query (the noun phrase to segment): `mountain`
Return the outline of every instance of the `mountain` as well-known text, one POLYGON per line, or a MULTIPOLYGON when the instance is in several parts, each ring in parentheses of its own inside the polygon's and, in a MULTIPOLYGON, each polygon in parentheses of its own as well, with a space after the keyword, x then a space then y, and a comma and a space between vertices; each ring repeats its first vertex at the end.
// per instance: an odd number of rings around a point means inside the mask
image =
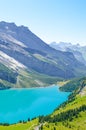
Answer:
POLYGON ((59 43, 53 42, 49 44, 51 45, 50 46, 55 49, 58 50, 65 52, 72 52, 77 60, 85 64, 86 66, 86 46, 81 46, 78 44, 74 45, 71 43, 61 42, 59 43))
POLYGON ((0 61, 2 68, 1 66, 2 71, 0 78, 1 79, 0 81, 2 85, 9 87, 19 87, 42 86, 49 85, 55 83, 59 80, 72 78, 86 75, 86 72, 83 70, 86 70, 86 66, 82 63, 77 60, 71 52, 64 52, 57 50, 54 49, 47 44, 43 41, 37 36, 33 33, 26 27, 22 25, 23 26, 18 26, 14 23, 8 23, 3 21, 1 22, 0 23, 0 61), (11 81, 11 80, 14 76, 14 81, 11 81), (7 75, 5 77, 5 70, 7 75))

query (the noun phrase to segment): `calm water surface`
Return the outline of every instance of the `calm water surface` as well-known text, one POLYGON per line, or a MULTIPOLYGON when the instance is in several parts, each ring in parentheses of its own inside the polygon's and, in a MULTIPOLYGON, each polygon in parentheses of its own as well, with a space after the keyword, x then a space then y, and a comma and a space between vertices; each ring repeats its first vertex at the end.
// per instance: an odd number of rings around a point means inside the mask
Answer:
POLYGON ((20 120, 27 120, 29 117, 30 119, 36 117, 40 115, 47 115, 53 112, 53 110, 57 107, 62 103, 68 99, 69 92, 63 92, 59 91, 58 87, 56 86, 51 86, 53 87, 40 88, 24 89, 14 89, 4 90, 0 90, 0 122, 3 123, 16 123, 20 120))

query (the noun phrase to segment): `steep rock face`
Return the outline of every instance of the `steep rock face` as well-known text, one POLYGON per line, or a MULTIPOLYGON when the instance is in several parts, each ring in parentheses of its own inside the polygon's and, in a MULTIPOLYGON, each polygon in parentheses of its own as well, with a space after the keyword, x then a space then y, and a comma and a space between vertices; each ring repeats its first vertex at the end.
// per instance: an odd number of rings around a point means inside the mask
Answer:
POLYGON ((2 35, 4 35, 2 39, 4 38, 8 41, 12 38, 13 38, 19 41, 24 44, 28 47, 33 49, 40 50, 48 51, 50 47, 46 44, 39 38, 34 34, 26 27, 24 26, 20 26, 18 27, 14 24, 16 23, 11 23, 1 22, 0 25, 0 32, 4 34, 2 35), (9 37, 9 38, 6 37, 10 36, 9 37))
POLYGON ((13 23, 0 22, 0 51, 1 51, 11 57, 15 60, 23 65, 28 69, 31 71, 34 71, 43 74, 51 76, 56 76, 62 78, 70 78, 86 74, 86 72, 84 71, 86 68, 83 64, 76 60, 76 59, 72 53, 70 52, 66 52, 58 51, 52 48, 43 41, 30 31, 27 27, 21 26, 17 26, 13 23))
POLYGON ((0 63, 0 79, 5 80, 12 83, 16 83, 17 79, 18 73, 11 70, 7 67, 0 63))

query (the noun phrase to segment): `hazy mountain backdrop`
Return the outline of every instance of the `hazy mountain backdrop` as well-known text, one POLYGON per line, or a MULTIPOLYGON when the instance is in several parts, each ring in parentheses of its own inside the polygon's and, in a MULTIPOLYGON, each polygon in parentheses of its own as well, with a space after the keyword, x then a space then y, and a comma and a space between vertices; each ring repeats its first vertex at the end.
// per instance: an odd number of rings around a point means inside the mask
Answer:
POLYGON ((59 43, 54 42, 50 43, 50 46, 57 50, 63 51, 64 52, 68 52, 66 51, 71 52, 72 52, 77 60, 78 60, 86 65, 86 46, 82 46, 78 44, 74 45, 71 43, 61 42, 59 43))

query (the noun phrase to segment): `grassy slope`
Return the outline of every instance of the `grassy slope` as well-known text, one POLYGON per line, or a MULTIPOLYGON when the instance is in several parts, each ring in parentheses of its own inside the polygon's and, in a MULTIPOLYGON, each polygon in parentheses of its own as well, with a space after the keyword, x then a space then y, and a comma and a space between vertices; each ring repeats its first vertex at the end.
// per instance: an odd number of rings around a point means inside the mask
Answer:
POLYGON ((36 126, 37 124, 38 126, 38 119, 36 119, 29 122, 25 123, 19 123, 14 125, 6 126, 0 126, 0 130, 32 130, 32 128, 36 126))
MULTIPOLYGON (((71 111, 75 110, 74 111, 78 109, 78 110, 84 105, 86 106, 86 78, 80 78, 79 80, 78 78, 76 82, 71 81, 73 82, 72 83, 68 81, 68 82, 66 82, 67 84, 67 89, 68 87, 69 82, 72 85, 75 83, 76 84, 80 83, 79 84, 82 86, 82 90, 80 86, 78 88, 77 85, 76 85, 75 89, 76 89, 76 87, 77 87, 77 90, 77 91, 73 92, 75 93, 70 96, 71 97, 70 100, 67 101, 67 102, 60 106, 60 108, 54 111, 50 116, 51 120, 45 123, 47 124, 43 125, 43 130, 85 130, 86 128, 86 107, 85 109, 83 112, 82 110, 78 112, 78 113, 71 116, 70 117, 70 113, 67 119, 65 118, 64 120, 63 116, 67 113, 69 112, 67 111, 71 111), (58 120, 58 116, 62 114, 63 112, 64 114, 61 119, 61 121, 57 122, 56 119, 58 120)), ((63 85, 63 86, 66 85, 64 82, 63 85)))
MULTIPOLYGON (((50 122, 48 124, 48 122, 43 126, 43 130, 50 130, 54 129, 55 126, 56 130, 85 130, 86 128, 86 111, 82 111, 78 113, 77 116, 73 116, 72 118, 73 118, 70 122, 70 119, 61 121, 62 122, 57 122, 55 121, 54 123, 50 122)), ((69 103, 64 107, 60 108, 60 109, 55 111, 52 115, 52 120, 54 117, 55 116, 59 116, 57 115, 63 112, 66 112, 70 110, 76 109, 77 108, 81 108, 79 107, 86 104, 86 96, 80 97, 80 95, 78 95, 75 100, 69 103)))
POLYGON ((24 88, 31 87, 37 87, 44 86, 42 87, 47 86, 54 84, 58 81, 59 81, 63 80, 57 77, 54 77, 41 74, 40 74, 36 72, 35 72, 31 71, 33 72, 28 72, 24 70, 23 70, 21 71, 20 72, 20 73, 17 79, 17 82, 16 87, 26 87, 24 88))
MULTIPOLYGON (((16 83, 13 83, 8 80, 3 79, 5 78, 1 79, 0 77, 0 87, 6 88, 7 86, 12 87, 20 88, 21 87, 25 88, 32 87, 48 86, 54 84, 56 84, 56 82, 62 80, 61 78, 55 77, 50 76, 41 74, 38 73, 33 71, 29 71, 22 69, 23 70, 20 69, 17 76, 16 77, 16 83)), ((10 71, 9 70, 8 68, 8 72, 10 72, 9 75, 9 77, 12 77, 13 76, 13 72, 10 71)))

